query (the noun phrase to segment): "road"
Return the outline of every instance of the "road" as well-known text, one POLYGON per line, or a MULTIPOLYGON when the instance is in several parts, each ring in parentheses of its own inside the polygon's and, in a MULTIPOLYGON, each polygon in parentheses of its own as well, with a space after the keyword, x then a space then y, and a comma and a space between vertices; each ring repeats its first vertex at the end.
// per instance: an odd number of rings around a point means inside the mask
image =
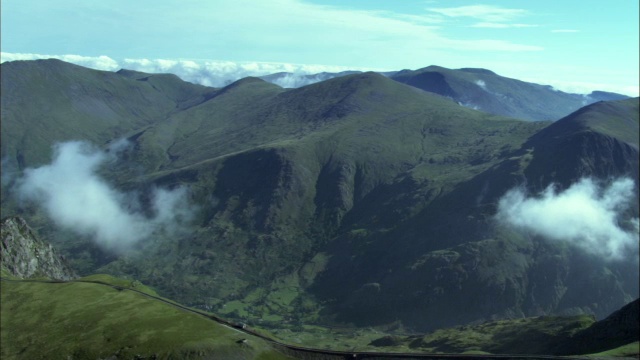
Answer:
POLYGON ((486 355, 454 354, 401 353, 357 351, 346 351, 319 349, 287 344, 259 333, 244 324, 232 322, 206 312, 188 307, 132 288, 115 285, 99 281, 83 280, 41 280, 0 278, 1 281, 18 282, 55 283, 90 283, 110 287, 117 290, 134 292, 151 299, 165 303, 181 310, 199 315, 238 332, 257 337, 269 343, 275 348, 286 354, 298 359, 325 359, 329 360, 338 359, 443 359, 451 360, 458 359, 482 359, 486 360, 497 359, 531 360, 536 359, 561 360, 593 360, 597 358, 582 356, 525 355, 508 355, 504 354, 486 355))

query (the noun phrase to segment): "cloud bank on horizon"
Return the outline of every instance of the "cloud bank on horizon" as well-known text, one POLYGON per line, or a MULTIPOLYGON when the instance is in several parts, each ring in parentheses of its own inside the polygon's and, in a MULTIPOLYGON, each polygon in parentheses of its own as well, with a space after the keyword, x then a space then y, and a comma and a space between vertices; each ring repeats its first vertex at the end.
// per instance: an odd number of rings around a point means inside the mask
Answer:
MULTIPOLYGON (((2 51, 13 54, 74 54, 85 56, 107 55, 121 66, 126 66, 125 59, 132 59, 130 66, 166 68, 162 61, 179 61, 173 71, 184 77, 199 78, 202 83, 218 84, 215 73, 231 63, 238 74, 258 75, 248 64, 259 64, 260 70, 267 70, 267 64, 281 64, 277 71, 288 71, 282 64, 322 64, 344 67, 340 70, 377 70, 390 71, 438 65, 450 68, 472 67, 489 69, 508 77, 550 85, 567 92, 582 93, 597 89, 638 96, 638 2, 617 2, 604 7, 592 0, 581 3, 581 11, 577 13, 573 4, 548 0, 515 4, 480 4, 468 1, 451 4, 442 1, 430 2, 340 2, 333 0, 284 0, 259 2, 247 0, 195 0, 186 2, 141 0, 137 1, 113 0, 106 2, 67 0, 21 0, 2 2, 2 51), (207 65, 210 60, 223 60, 207 65), (176 59, 206 59, 184 61, 176 59), (146 60, 154 64, 140 64, 146 60)), ((101 66, 110 66, 107 58, 101 66)))
MULTIPOLYGON (((119 61, 107 56, 55 55, 0 52, 0 63, 10 61, 48 59, 52 58, 98 70, 109 71, 117 71, 121 69, 125 69, 151 73, 169 73, 174 74, 186 81, 207 86, 222 87, 242 78, 250 76, 260 77, 283 72, 288 74, 268 81, 286 88, 300 87, 327 79, 327 76, 317 75, 324 72, 331 73, 337 73, 347 71, 383 71, 381 69, 323 65, 256 62, 242 62, 207 60, 198 60, 140 59, 124 59, 119 61)), ((539 83, 545 85, 552 85, 554 89, 570 93, 588 94, 596 90, 614 92, 637 97, 639 90, 638 86, 626 86, 578 81, 569 82, 563 81, 552 81, 542 82, 538 79, 518 79, 539 83)))
POLYGON ((117 252, 125 252, 141 241, 161 231, 169 233, 180 230, 184 224, 192 219, 194 208, 188 203, 186 189, 178 188, 172 190, 157 188, 151 190, 150 199, 151 215, 143 213, 140 199, 133 194, 124 193, 117 190, 98 174, 99 168, 108 161, 116 161, 117 154, 127 146, 125 140, 112 144, 108 152, 99 149, 86 142, 74 141, 55 144, 53 160, 50 164, 35 168, 25 169, 23 176, 16 181, 16 189, 20 198, 27 201, 33 201, 44 209, 48 215, 57 225, 93 239, 97 244, 106 249, 117 252))
POLYGON ((589 178, 584 178, 562 191, 557 191, 555 186, 551 185, 537 196, 528 196, 522 188, 515 188, 509 191, 499 200, 496 218, 503 223, 544 237, 548 239, 571 244, 587 252, 608 259, 621 259, 628 255, 637 256, 639 243, 639 218, 624 219, 623 214, 632 204, 635 194, 635 182, 629 178, 620 178, 604 186, 589 178))
POLYGON ((178 60, 156 59, 125 59, 118 61, 107 56, 90 57, 75 55, 16 54, 1 52, 0 62, 23 60, 56 59, 93 69, 107 71, 117 71, 121 69, 133 70, 148 73, 170 73, 179 76, 182 80, 207 86, 222 87, 242 78, 250 76, 264 76, 283 72, 287 74, 274 80, 275 84, 284 87, 298 87, 324 80, 323 76, 308 76, 324 72, 335 73, 351 70, 358 71, 366 71, 370 69, 322 65, 254 62, 241 62, 206 60, 178 60))

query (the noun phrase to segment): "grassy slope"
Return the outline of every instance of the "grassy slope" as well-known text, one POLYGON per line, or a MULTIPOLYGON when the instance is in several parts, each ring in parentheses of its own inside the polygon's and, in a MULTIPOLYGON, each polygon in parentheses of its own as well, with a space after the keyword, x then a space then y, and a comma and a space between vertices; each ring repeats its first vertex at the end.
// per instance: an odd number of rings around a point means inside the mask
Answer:
POLYGON ((321 159, 337 154, 351 157, 366 156, 362 161, 374 160, 381 155, 387 160, 415 161, 423 153, 435 153, 447 143, 465 140, 469 143, 479 140, 481 129, 488 133, 504 128, 506 124, 515 125, 513 121, 468 110, 438 96, 419 92, 372 73, 367 73, 339 78, 297 89, 286 91, 270 84, 256 80, 245 79, 215 98, 159 124, 141 136, 143 146, 160 146, 175 159, 159 165, 164 168, 175 168, 261 146, 290 147, 303 151, 316 148, 321 159))
MULTIPOLYGON (((199 316, 129 291, 121 291, 97 284, 79 283, 54 284, 21 282, 2 282, 2 359, 26 358, 33 359, 66 359, 69 355, 75 359, 89 359, 102 358, 116 354, 121 358, 146 357, 157 355, 159 359, 181 358, 270 359, 285 358, 262 340, 240 333, 199 316), (242 339, 248 339, 247 343, 237 343, 242 339)), ((103 275, 89 279, 121 283, 103 275)))
POLYGON ((72 140, 85 140, 100 145, 131 133, 159 120, 165 118, 187 99, 197 99, 214 89, 183 82, 174 76, 164 75, 148 76, 147 80, 135 80, 113 72, 91 70, 57 60, 4 62, 0 67, 2 74, 2 157, 23 166, 32 166, 48 162, 51 152, 51 145, 56 142, 72 140))
POLYGON ((608 356, 609 357, 633 357, 637 358, 640 354, 640 340, 632 343, 628 344, 612 349, 592 354, 588 354, 589 356, 598 357, 608 356))
MULTIPOLYGON (((495 354, 560 354, 565 346, 572 343, 573 337, 597 323, 592 316, 584 316, 550 317, 540 317, 493 321, 475 325, 469 325, 436 330, 423 336, 388 336, 376 339, 369 345, 375 347, 381 351, 419 351, 433 353, 495 354)), ((586 348, 575 348, 571 355, 608 356, 635 356, 639 354, 637 341, 599 353, 587 354, 586 348)))
POLYGON ((572 335, 594 323, 595 319, 589 316, 581 316, 577 317, 543 317, 496 321, 478 325, 472 325, 448 329, 438 330, 410 343, 410 346, 437 352, 460 353, 468 351, 483 351, 491 353, 530 354, 553 354, 556 346, 567 339, 572 335))

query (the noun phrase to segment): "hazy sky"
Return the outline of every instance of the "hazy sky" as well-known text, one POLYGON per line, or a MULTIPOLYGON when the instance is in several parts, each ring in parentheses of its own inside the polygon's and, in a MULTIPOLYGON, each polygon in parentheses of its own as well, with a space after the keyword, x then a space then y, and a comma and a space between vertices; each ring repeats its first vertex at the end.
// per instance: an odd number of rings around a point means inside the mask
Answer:
POLYGON ((212 60, 229 64, 251 64, 259 69, 262 63, 320 65, 312 69, 329 70, 352 69, 390 70, 413 69, 434 65, 451 68, 480 67, 491 69, 501 75, 554 86, 567 90, 602 89, 637 96, 639 79, 638 0, 595 1, 591 0, 434 1, 418 0, 251 0, 1 0, 1 46, 3 61, 39 55, 75 55, 93 59, 112 60, 119 64, 126 60, 191 60, 197 63, 212 60))

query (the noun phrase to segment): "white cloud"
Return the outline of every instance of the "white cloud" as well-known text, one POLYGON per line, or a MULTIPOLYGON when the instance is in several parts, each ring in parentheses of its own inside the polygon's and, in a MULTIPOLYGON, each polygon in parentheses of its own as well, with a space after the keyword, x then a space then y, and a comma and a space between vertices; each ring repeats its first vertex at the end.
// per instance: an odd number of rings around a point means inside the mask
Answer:
POLYGON ((262 76, 282 72, 292 73, 288 79, 281 79, 286 82, 278 84, 289 87, 292 83, 292 79, 297 79, 294 85, 301 86, 311 82, 301 80, 304 75, 326 72, 339 72, 349 70, 355 70, 339 66, 309 65, 278 63, 246 62, 217 61, 205 60, 179 60, 175 61, 165 60, 133 59, 125 59, 122 63, 122 68, 152 73, 172 73, 187 81, 208 86, 220 87, 242 78, 250 76, 262 76))
POLYGON ((324 73, 314 74, 288 73, 278 74, 278 77, 273 76, 269 76, 264 79, 284 88, 296 88, 304 86, 329 79, 335 77, 333 74, 324 73))
POLYGON ((96 173, 105 162, 116 160, 117 152, 124 150, 127 144, 122 142, 116 142, 111 148, 109 153, 100 150, 85 142, 73 141, 59 144, 54 147, 54 157, 52 163, 38 168, 25 169, 23 178, 18 179, 17 190, 20 197, 34 202, 45 210, 50 218, 58 225, 83 235, 90 236, 101 246, 112 251, 127 251, 135 244, 159 231, 173 231, 179 228, 185 221, 189 221, 193 212, 187 201, 185 189, 179 188, 171 191, 164 189, 156 189, 151 192, 151 205, 154 215, 150 217, 141 211, 142 205, 134 195, 120 192, 109 184, 96 173))
POLYGON ((530 197, 521 189, 516 188, 507 192, 499 201, 496 217, 501 222, 542 236, 548 239, 570 243, 590 253, 610 259, 620 259, 630 252, 636 256, 638 252, 638 219, 623 219, 622 215, 631 205, 633 198, 637 196, 634 181, 628 178, 621 178, 612 182, 607 186, 600 186, 595 180, 584 178, 563 191, 557 191, 554 186, 550 186, 536 197, 530 197))
POLYGON ((386 16, 416 24, 425 25, 429 25, 433 29, 438 29, 437 23, 438 24, 445 22, 445 18, 441 15, 437 14, 433 15, 431 14, 415 15, 405 14, 401 14, 385 12, 381 12, 381 16, 386 16))
POLYGON ((536 27, 540 26, 536 24, 514 23, 511 21, 528 14, 528 11, 523 9, 512 9, 489 5, 472 5, 449 8, 430 8, 427 10, 452 18, 469 18, 481 21, 470 25, 468 27, 479 28, 505 29, 510 28, 527 28, 536 27))
MULTIPOLYGON (((3 38, 3 49, 46 49, 40 52, 51 53, 56 49, 69 53, 95 53, 96 49, 117 58, 156 58, 220 59, 238 62, 250 61, 263 62, 311 63, 392 69, 427 66, 424 59, 448 59, 459 56, 469 48, 489 54, 505 51, 532 51, 531 44, 517 40, 451 36, 444 27, 438 27, 448 17, 437 12, 411 13, 347 8, 350 5, 328 6, 300 0, 276 0, 272 1, 228 0, 216 1, 196 0, 184 2, 177 6, 165 2, 116 0, 106 3, 89 1, 61 0, 52 3, 40 0, 39 6, 26 6, 16 1, 9 9, 13 15, 3 22, 3 32, 11 32, 12 36, 3 38), (379 56, 381 49, 388 49, 383 56, 379 56), (35 19, 47 20, 36 24, 35 19)), ((520 10, 489 7, 488 19, 501 18, 520 10)), ((435 63, 444 63, 444 60, 431 60, 435 63)))
POLYGON ((501 41, 497 40, 478 40, 476 41, 467 43, 467 50, 472 51, 483 51, 484 47, 494 49, 495 51, 514 52, 520 52, 541 51, 545 49, 541 46, 531 45, 520 45, 501 41))
POLYGON ((502 28, 526 28, 537 27, 540 25, 533 24, 511 23, 505 23, 485 22, 482 22, 471 25, 471 27, 480 28, 497 28, 495 29, 502 28))
POLYGON ((446 8, 428 8, 429 11, 438 13, 450 17, 468 17, 482 20, 488 22, 505 22, 522 16, 528 14, 527 10, 521 9, 513 9, 490 5, 470 5, 468 6, 446 8))
POLYGON ((323 80, 322 76, 310 77, 304 76, 325 72, 340 72, 350 70, 363 71, 379 69, 363 68, 350 68, 342 66, 332 66, 316 64, 300 64, 257 62, 241 62, 189 59, 174 60, 170 59, 125 59, 117 61, 106 56, 91 57, 74 55, 53 55, 13 53, 1 52, 0 56, 1 62, 21 60, 33 60, 54 58, 90 68, 101 70, 117 71, 122 68, 148 73, 172 73, 187 81, 208 86, 221 87, 239 79, 250 76, 262 76, 282 72, 292 73, 274 82, 282 87, 296 87, 323 80))
POLYGON ((486 83, 482 80, 477 80, 475 83, 484 90, 487 90, 486 83))

